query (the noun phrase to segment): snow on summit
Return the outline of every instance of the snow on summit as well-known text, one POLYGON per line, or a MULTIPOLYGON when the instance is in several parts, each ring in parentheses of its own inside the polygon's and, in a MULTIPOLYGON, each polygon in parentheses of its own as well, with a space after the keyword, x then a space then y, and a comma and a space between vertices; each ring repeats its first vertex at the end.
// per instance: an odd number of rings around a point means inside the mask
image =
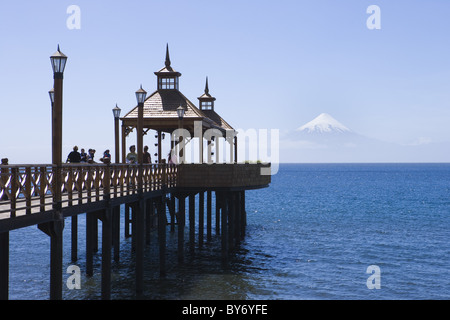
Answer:
POLYGON ((326 113, 322 113, 313 120, 298 128, 296 131, 299 131, 309 133, 343 133, 350 132, 352 131, 331 116, 326 113))

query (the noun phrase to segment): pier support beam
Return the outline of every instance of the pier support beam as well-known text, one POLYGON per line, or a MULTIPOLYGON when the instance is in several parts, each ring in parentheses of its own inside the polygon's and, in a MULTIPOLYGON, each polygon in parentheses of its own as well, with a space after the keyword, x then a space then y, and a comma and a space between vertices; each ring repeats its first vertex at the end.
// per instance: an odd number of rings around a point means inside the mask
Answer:
POLYGON ((124 220, 125 220, 124 224, 125 224, 124 228, 125 238, 126 238, 130 237, 131 233, 130 232, 130 206, 127 202, 125 205, 125 211, 124 220))
POLYGON ((98 217, 99 213, 98 210, 95 214, 96 218, 93 221, 94 226, 93 229, 93 249, 94 253, 97 253, 98 251, 98 244, 99 240, 98 235, 98 227, 99 229, 98 221, 98 217))
POLYGON ((135 203, 134 203, 130 206, 131 208, 131 237, 132 251, 135 251, 136 247, 136 242, 137 232, 136 228, 137 220, 137 213, 140 209, 139 208, 139 202, 135 203))
POLYGON ((86 275, 89 276, 93 276, 93 264, 94 244, 94 240, 95 236, 94 232, 97 225, 96 217, 96 213, 94 212, 90 212, 86 213, 86 275))
POLYGON ((39 224, 38 228, 50 237, 51 246, 50 250, 50 300, 62 300, 62 286, 63 280, 62 271, 63 249, 63 237, 64 219, 60 213, 55 213, 55 220, 50 222, 39 224))
POLYGON ((170 200, 168 203, 170 214, 170 230, 171 232, 175 232, 175 212, 176 208, 175 203, 175 198, 172 193, 171 197, 170 195, 170 200))
POLYGON ((212 226, 212 221, 211 223, 212 217, 211 218, 212 212, 212 193, 211 191, 207 191, 207 240, 208 242, 212 240, 212 234, 211 230, 212 226))
POLYGON ((134 213, 134 217, 133 217, 135 221, 133 230, 136 234, 135 238, 136 248, 136 264, 135 268, 136 278, 136 294, 139 295, 143 293, 144 289, 144 258, 145 236, 145 220, 146 202, 142 197, 135 207, 134 213))
POLYGON ((9 294, 9 232, 0 233, 0 300, 8 300, 9 294))
POLYGON ((193 252, 195 248, 195 194, 191 194, 189 197, 189 247, 191 252, 193 252))
POLYGON ((228 260, 228 249, 229 251, 228 242, 228 220, 229 204, 227 200, 228 196, 228 194, 225 195, 220 197, 222 201, 221 202, 222 211, 221 220, 221 232, 222 230, 221 239, 221 252, 222 260, 225 264, 228 260))
POLYGON ((120 258, 120 204, 119 206, 115 206, 113 209, 112 216, 112 243, 114 250, 114 261, 119 262, 120 258))
POLYGON ((241 203, 240 205, 241 199, 241 192, 235 192, 235 212, 236 216, 235 223, 235 246, 239 246, 241 239, 242 234, 241 233, 241 225, 242 221, 241 214, 242 216, 241 209, 241 203))
POLYGON ((241 237, 242 239, 245 237, 247 221, 246 207, 245 204, 245 191, 241 191, 240 202, 241 220, 241 237))
POLYGON ((228 209, 228 248, 231 252, 234 249, 235 243, 234 239, 235 231, 236 209, 235 211, 235 196, 234 192, 230 192, 227 196, 227 200, 226 198, 228 209))
POLYGON ((216 203, 215 213, 216 217, 215 221, 216 235, 220 235, 220 212, 222 204, 222 198, 223 198, 222 194, 216 191, 215 193, 216 203))
POLYGON ((158 199, 157 203, 158 229, 159 252, 160 275, 163 278, 166 274, 166 228, 167 224, 166 220, 165 207, 164 196, 158 199))
POLYGON ((186 196, 183 195, 179 196, 179 209, 177 218, 178 220, 178 261, 179 263, 183 263, 184 259, 184 240, 185 218, 185 197, 186 196))
POLYGON ((149 199, 147 200, 146 201, 145 222, 145 243, 146 245, 150 245, 151 241, 151 229, 153 226, 154 213, 154 209, 155 205, 153 199, 149 199))
POLYGON ((203 245, 204 239, 204 191, 201 191, 199 194, 199 235, 198 237, 199 245, 200 249, 203 245))
POLYGON ((103 300, 111 300, 111 255, 112 233, 112 209, 110 208, 103 211, 100 215, 100 219, 102 222, 102 263, 101 286, 101 295, 103 300))
POLYGON ((75 215, 71 217, 71 261, 74 262, 78 260, 77 252, 78 244, 78 217, 79 216, 75 215))

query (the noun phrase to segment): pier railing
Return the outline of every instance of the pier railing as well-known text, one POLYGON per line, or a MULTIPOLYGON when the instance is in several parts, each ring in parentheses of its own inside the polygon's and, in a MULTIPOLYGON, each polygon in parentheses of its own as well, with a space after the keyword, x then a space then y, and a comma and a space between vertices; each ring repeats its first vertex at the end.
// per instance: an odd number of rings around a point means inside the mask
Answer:
POLYGON ((182 164, 178 166, 177 179, 177 187, 182 188, 196 188, 207 189, 230 188, 243 188, 248 189, 266 187, 271 183, 271 175, 266 173, 271 169, 271 163, 258 163, 254 164, 246 163, 239 163, 235 164, 182 164), (265 175, 263 173, 265 168, 265 175))
POLYGON ((164 187, 171 188, 176 186, 177 178, 177 166, 165 164, 146 164, 141 166, 125 164, 65 164, 59 167, 54 165, 42 164, 44 165, 16 165, 0 166, 0 219, 13 218, 20 214, 29 214, 51 210, 59 198, 62 206, 69 206, 97 201, 102 199, 119 197, 134 194, 141 190, 145 192, 159 190, 164 187), (60 179, 55 179, 59 173, 60 179))
POLYGON ((132 165, 128 164, 65 164, 58 166, 45 164, 39 165, 0 165, 0 219, 6 219, 36 213, 49 211, 55 208, 62 208, 97 202, 101 200, 110 199, 132 195, 142 192, 148 192, 174 188, 186 192, 199 189, 209 190, 228 189, 253 189, 267 187, 271 181, 271 175, 262 174, 263 169, 270 171, 270 164, 242 164, 183 164, 179 165, 159 164, 132 165))

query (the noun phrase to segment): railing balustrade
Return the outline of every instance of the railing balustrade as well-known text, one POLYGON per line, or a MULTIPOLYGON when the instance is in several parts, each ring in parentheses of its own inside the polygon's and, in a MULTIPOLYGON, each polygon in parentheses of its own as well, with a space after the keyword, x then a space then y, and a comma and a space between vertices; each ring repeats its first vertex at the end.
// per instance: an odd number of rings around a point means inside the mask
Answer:
POLYGON ((55 176, 58 168, 54 165, 42 164, 44 165, 0 165, 0 219, 17 217, 18 212, 28 214, 50 210, 55 204, 56 187, 61 189, 61 203, 63 207, 98 201, 108 198, 115 198, 138 193, 139 180, 142 176, 142 192, 160 190, 164 187, 171 188, 176 186, 177 166, 167 164, 148 164, 140 165, 118 164, 64 164, 59 168, 61 176, 61 186, 54 186, 55 176))

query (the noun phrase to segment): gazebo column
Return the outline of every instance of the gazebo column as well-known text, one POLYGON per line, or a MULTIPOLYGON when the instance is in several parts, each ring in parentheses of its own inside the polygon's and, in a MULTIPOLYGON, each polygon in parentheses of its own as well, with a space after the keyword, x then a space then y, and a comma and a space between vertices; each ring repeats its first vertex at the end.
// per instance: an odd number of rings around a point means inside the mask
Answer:
POLYGON ((210 164, 212 163, 212 154, 211 156, 212 149, 211 144, 211 140, 209 140, 211 139, 207 140, 207 163, 210 164))
POLYGON ((122 124, 122 157, 122 163, 126 163, 126 126, 122 124))
POLYGON ((234 139, 234 163, 237 163, 238 161, 238 151, 237 136, 235 136, 234 139))
POLYGON ((234 162, 234 148, 233 141, 234 141, 233 137, 231 137, 227 139, 229 143, 230 149, 230 159, 229 157, 230 164, 234 162))
POLYGON ((227 130, 226 135, 226 139, 229 144, 230 148, 229 155, 230 153, 229 162, 230 164, 235 163, 237 163, 237 142, 236 131, 234 130, 227 130))
POLYGON ((159 165, 162 161, 162 143, 161 134, 162 134, 161 130, 156 131, 158 132, 158 163, 159 165))
POLYGON ((219 163, 219 149, 220 145, 219 141, 220 139, 221 138, 217 137, 215 139, 215 151, 216 159, 216 163, 219 163))
POLYGON ((172 133, 171 131, 170 136, 170 151, 171 155, 176 154, 176 150, 174 150, 175 144, 173 131, 172 133))
POLYGON ((202 133, 199 137, 199 163, 202 164, 203 164, 204 160, 203 162, 203 135, 202 133))

